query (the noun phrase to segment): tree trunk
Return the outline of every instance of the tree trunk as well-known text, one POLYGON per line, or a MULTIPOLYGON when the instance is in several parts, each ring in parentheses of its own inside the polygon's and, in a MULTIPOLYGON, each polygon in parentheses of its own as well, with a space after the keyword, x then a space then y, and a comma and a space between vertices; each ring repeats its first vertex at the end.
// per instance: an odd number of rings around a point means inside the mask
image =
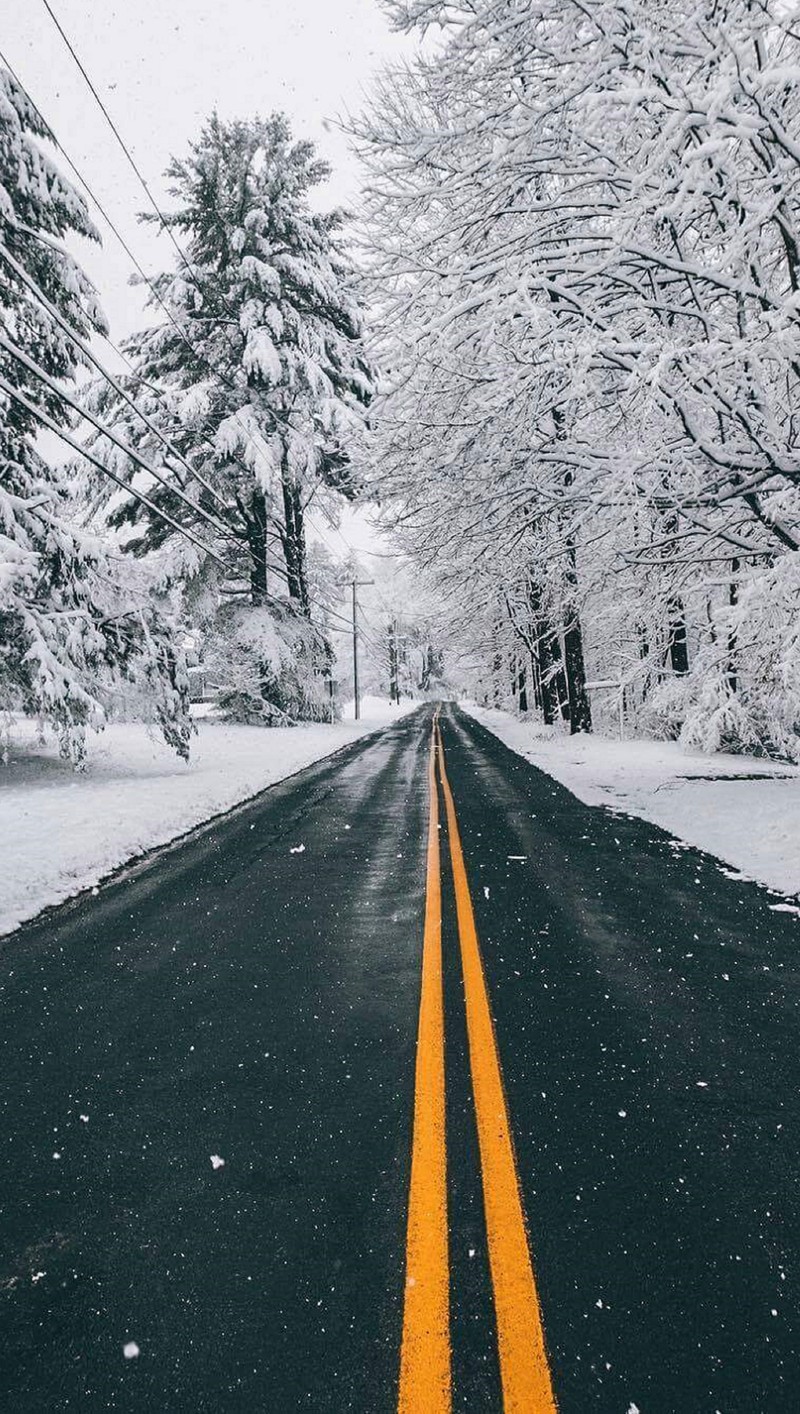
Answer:
POLYGON ((556 668, 560 655, 558 640, 542 609, 542 592, 531 572, 528 589, 533 644, 532 655, 534 666, 534 688, 545 725, 553 725, 560 708, 560 695, 557 681, 562 675, 556 668))
POLYGON ((493 704, 495 708, 499 708, 502 704, 501 676, 502 672, 502 656, 498 648, 496 649, 493 657, 492 670, 492 692, 493 704))
POLYGON ((559 664, 555 682, 556 690, 560 715, 564 722, 569 723, 570 719, 569 691, 565 672, 562 645, 558 636, 554 636, 553 644, 555 661, 559 664))
POLYGON ((566 694, 559 689, 563 687, 563 671, 560 665, 560 647, 557 637, 545 619, 539 619, 536 624, 540 671, 540 682, 543 719, 546 725, 553 725, 557 715, 563 712, 563 705, 566 694))
MULTIPOLYGON (((737 634, 735 628, 731 626, 728 633, 727 654, 728 659, 727 672, 727 684, 731 695, 736 695, 738 688, 738 681, 737 664, 738 660, 737 645, 737 634)), ((732 578, 729 585, 729 607, 734 608, 738 602, 738 583, 736 579, 732 578)), ((731 571, 734 576, 738 573, 740 561, 736 558, 731 561, 731 571)))
POLYGON ((389 626, 388 646, 389 662, 389 693, 390 701, 399 704, 400 700, 396 621, 392 620, 389 626))
POLYGON ((671 668, 675 675, 686 675, 689 671, 688 645, 686 620, 683 602, 680 596, 675 595, 670 598, 668 606, 669 626, 668 654, 671 668))
POLYGON ((247 535, 250 554, 250 586, 251 600, 254 605, 261 605, 266 601, 268 590, 267 567, 267 515, 266 496, 262 490, 255 489, 251 498, 250 516, 247 523, 247 535))
POLYGON ((518 661, 518 705, 520 713, 527 713, 528 709, 527 671, 524 659, 520 658, 518 661))
MULTIPOLYGON (((252 605, 259 608, 266 603, 268 595, 267 560, 267 503, 265 493, 257 487, 252 493, 247 529, 248 544, 250 553, 250 592, 252 605)), ((264 720, 272 726, 273 714, 271 701, 274 684, 274 675, 270 664, 264 660, 257 660, 260 695, 263 703, 264 720)))
POLYGON ((573 610, 564 632, 564 661, 569 712, 570 734, 592 731, 591 706, 587 689, 581 625, 577 612, 573 610))
POLYGON ((533 694, 534 706, 539 712, 543 712, 543 704, 540 667, 538 648, 535 644, 531 647, 530 655, 531 681, 533 694))
MULTIPOLYGON (((639 621, 636 626, 637 640, 638 640, 640 661, 646 662, 650 654, 650 646, 646 624, 639 621)), ((650 676, 649 672, 641 677, 641 702, 645 702, 649 694, 650 688, 650 676)))
POLYGON ((288 459, 284 453, 281 476, 285 527, 282 538, 287 574, 288 595, 305 617, 310 617, 310 601, 308 592, 306 568, 306 550, 303 507, 299 488, 289 470, 288 459))
MULTIPOLYGON (((564 662, 569 710, 570 734, 592 731, 591 706, 587 689, 581 624, 576 602, 577 596, 577 578, 576 549, 574 539, 570 535, 567 540, 567 569, 566 573, 567 595, 564 635, 564 662)), ((571 472, 567 478, 566 484, 571 484, 572 479, 571 472)))

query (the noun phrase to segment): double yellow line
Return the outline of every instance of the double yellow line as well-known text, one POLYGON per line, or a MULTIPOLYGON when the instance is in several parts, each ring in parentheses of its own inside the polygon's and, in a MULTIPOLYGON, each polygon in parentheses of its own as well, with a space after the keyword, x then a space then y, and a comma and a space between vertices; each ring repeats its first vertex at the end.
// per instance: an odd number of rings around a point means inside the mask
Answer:
POLYGON ((451 1374, 442 943, 440 832, 437 768, 445 804, 464 984, 471 1079, 476 1113, 489 1260, 495 1308, 504 1414, 553 1414, 556 1410, 529 1247, 501 1070, 454 803, 447 776, 437 712, 433 720, 428 771, 430 801, 421 996, 416 1057, 414 1120, 406 1247, 406 1278, 399 1392, 399 1414, 451 1414, 451 1374))

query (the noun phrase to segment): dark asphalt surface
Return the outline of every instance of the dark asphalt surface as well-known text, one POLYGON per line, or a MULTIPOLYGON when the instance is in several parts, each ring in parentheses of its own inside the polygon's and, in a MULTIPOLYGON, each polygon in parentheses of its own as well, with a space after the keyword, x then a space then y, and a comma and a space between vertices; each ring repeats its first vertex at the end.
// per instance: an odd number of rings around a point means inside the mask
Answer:
MULTIPOLYGON (((385 1414, 395 1411, 422 934, 429 708, 268 791, 260 799, 111 884, 0 941, 0 1410, 7 1411, 253 1411, 385 1414), (123 1359, 127 1340, 140 1346, 138 1359, 123 1359)), ((727 878, 709 856, 676 848, 656 827, 582 804, 459 711, 447 707, 441 721, 505 1078, 556 1396, 561 1414, 795 1414, 800 1408, 799 919, 770 911, 768 891, 727 878)), ((455 1408, 475 1414, 501 1410, 449 864, 442 849, 455 1408)))

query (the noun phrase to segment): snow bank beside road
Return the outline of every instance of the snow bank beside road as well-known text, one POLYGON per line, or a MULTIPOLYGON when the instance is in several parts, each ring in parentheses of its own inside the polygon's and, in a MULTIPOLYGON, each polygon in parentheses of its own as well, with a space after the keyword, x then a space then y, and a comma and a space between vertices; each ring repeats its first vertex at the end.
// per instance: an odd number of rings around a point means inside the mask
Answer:
POLYGON ((689 753, 675 743, 633 739, 622 741, 596 736, 568 737, 500 712, 464 704, 465 709, 513 750, 562 783, 586 804, 601 804, 647 820, 732 865, 745 876, 788 894, 800 894, 800 769, 750 757, 689 753))
MULTIPOLYGON (((368 694, 360 699, 360 709, 362 716, 376 722, 384 722, 405 714, 421 704, 419 700, 404 699, 398 707, 387 699, 368 694)), ((342 715, 344 720, 354 720, 354 701, 351 699, 344 702, 342 708, 342 715)))
POLYGON ((278 781, 412 710, 416 703, 363 717, 359 722, 266 729, 201 720, 188 766, 140 724, 114 724, 89 741, 88 771, 80 775, 58 758, 55 745, 39 746, 32 723, 15 727, 9 764, 0 768, 0 837, 3 841, 3 864, 0 873, 0 934, 8 932, 40 911, 97 882, 114 869, 157 845, 162 845, 278 781))

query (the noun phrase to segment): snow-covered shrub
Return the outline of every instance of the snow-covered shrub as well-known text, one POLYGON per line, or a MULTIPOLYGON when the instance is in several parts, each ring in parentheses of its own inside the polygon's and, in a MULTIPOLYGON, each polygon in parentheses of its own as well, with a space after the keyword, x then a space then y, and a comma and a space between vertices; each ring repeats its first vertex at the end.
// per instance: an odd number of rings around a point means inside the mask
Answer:
POLYGON ((216 691, 219 711, 230 720, 253 724, 282 725, 300 720, 330 721, 331 712, 329 651, 320 634, 307 620, 273 605, 270 609, 245 605, 227 605, 222 608, 206 643, 205 663, 216 691))

